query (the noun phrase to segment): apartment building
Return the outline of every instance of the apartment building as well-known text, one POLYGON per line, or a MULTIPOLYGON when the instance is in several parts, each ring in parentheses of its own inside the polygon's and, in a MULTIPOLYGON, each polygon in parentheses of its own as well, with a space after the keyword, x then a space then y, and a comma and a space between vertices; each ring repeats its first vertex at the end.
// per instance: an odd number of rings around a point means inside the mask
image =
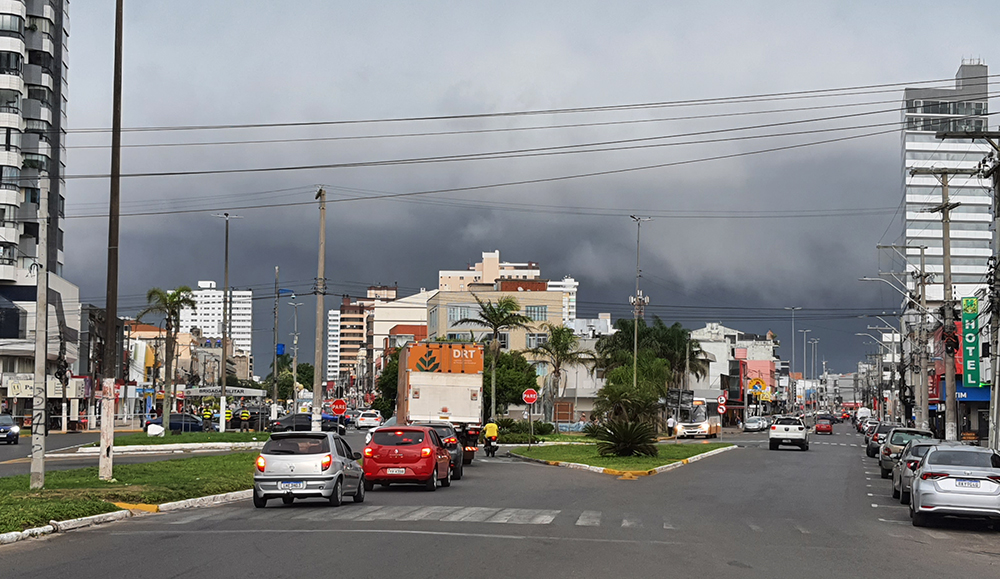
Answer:
MULTIPOLYGON (((197 289, 192 292, 196 308, 182 308, 180 315, 181 330, 190 332, 192 328, 198 328, 204 338, 221 339, 223 332, 223 290, 217 289, 215 281, 199 281, 197 289)), ((230 288, 229 337, 235 349, 252 352, 252 304, 253 294, 252 290, 235 290, 230 288)))

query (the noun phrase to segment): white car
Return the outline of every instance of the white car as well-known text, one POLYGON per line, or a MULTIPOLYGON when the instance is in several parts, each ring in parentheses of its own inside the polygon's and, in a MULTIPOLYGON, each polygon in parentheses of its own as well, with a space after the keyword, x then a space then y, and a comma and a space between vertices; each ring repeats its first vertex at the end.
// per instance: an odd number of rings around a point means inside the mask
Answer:
POLYGON ((382 424, 382 417, 378 411, 363 411, 357 418, 357 429, 377 427, 382 424))
POLYGON ((809 430, 805 425, 802 419, 798 417, 777 417, 769 430, 769 446, 770 450, 776 450, 782 445, 791 445, 798 446, 803 450, 809 450, 809 430))

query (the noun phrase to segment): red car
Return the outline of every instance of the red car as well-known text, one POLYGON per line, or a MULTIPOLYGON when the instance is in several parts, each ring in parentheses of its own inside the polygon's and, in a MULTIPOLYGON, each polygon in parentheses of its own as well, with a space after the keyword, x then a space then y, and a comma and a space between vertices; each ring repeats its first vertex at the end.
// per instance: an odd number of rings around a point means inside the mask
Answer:
POLYGON ((430 491, 436 490, 438 485, 446 487, 451 485, 451 459, 449 451, 434 429, 430 427, 408 426, 376 429, 372 434, 371 440, 365 448, 363 464, 366 490, 371 490, 376 483, 386 486, 392 483, 415 483, 422 484, 430 491))
POLYGON ((817 421, 815 429, 816 434, 824 433, 832 435, 833 433, 832 423, 830 420, 822 419, 817 421))

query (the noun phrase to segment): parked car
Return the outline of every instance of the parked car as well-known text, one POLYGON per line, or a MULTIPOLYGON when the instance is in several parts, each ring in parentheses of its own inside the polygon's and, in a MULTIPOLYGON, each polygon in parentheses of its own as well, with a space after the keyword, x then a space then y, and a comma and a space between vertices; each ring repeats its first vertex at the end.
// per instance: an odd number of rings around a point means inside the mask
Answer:
POLYGON ((380 412, 373 410, 368 410, 361 412, 357 419, 357 428, 366 428, 377 427, 381 425, 382 421, 380 412))
POLYGON ((449 423, 445 422, 427 422, 425 423, 417 423, 413 426, 427 426, 434 429, 449 452, 451 459, 450 465, 452 470, 452 480, 461 480, 464 470, 464 447, 459 444, 458 434, 454 427, 449 423))
POLYGON ((871 458, 877 458, 882 444, 886 439, 889 433, 894 429, 904 426, 896 423, 881 422, 871 430, 866 443, 866 455, 871 458))
POLYGON ((782 445, 793 445, 798 446, 803 450, 809 450, 809 436, 808 431, 802 419, 798 417, 786 417, 777 418, 769 430, 769 446, 770 450, 776 450, 782 445))
POLYGON ((16 425, 11 415, 7 414, 0 414, 0 440, 4 440, 6 444, 19 444, 19 439, 20 427, 16 425))
POLYGON ((940 516, 988 518, 1000 520, 1000 453, 989 448, 955 445, 938 445, 929 450, 914 473, 911 499, 909 507, 912 524, 919 527, 927 526, 940 516))
POLYGON ((894 464, 900 457, 900 453, 905 445, 911 440, 915 438, 932 439, 934 434, 929 431, 912 428, 907 428, 899 427, 891 430, 880 445, 878 453, 881 474, 881 478, 887 479, 891 476, 894 464))
POLYGON ((899 499, 902 504, 908 504, 910 500, 913 473, 917 468, 921 459, 925 456, 929 449, 939 444, 938 440, 914 438, 908 442, 900 453, 900 457, 895 463, 891 474, 892 480, 892 497, 899 499))
MULTIPOLYGON (((308 413, 296 413, 282 416, 271 422, 269 428, 272 433, 291 431, 310 431, 312 427, 312 415, 308 413)), ((346 428, 331 418, 324 416, 321 420, 321 430, 325 432, 335 432, 341 435, 346 434, 346 428)))
POLYGON ((350 426, 352 425, 357 426, 357 418, 361 413, 361 411, 354 409, 348 409, 344 415, 346 421, 345 425, 350 426))
POLYGON ((752 416, 747 418, 743 425, 743 432, 757 432, 766 430, 768 427, 766 419, 756 416, 752 416))
MULTIPOLYGON (((210 432, 216 430, 214 423, 206 423, 201 418, 191 414, 171 413, 169 427, 172 432, 210 432)), ((146 427, 153 425, 162 426, 163 422, 162 417, 159 417, 145 422, 146 427)))
POLYGON ((866 446, 870 440, 872 435, 878 427, 879 422, 870 420, 865 427, 863 431, 864 439, 866 446))
POLYGON ((424 485, 426 490, 433 491, 439 486, 448 487, 451 483, 451 456, 434 428, 417 426, 398 426, 390 429, 380 428, 373 430, 371 441, 365 446, 363 465, 367 490, 371 490, 376 483, 387 486, 393 483, 416 483, 424 485))
POLYGON ((815 431, 817 435, 821 433, 832 435, 833 433, 832 421, 827 418, 821 418, 816 421, 815 431))
POLYGON ((255 463, 253 501, 255 507, 264 508, 270 498, 281 498, 284 504, 292 504, 295 499, 319 497, 328 499, 332 506, 341 506, 344 496, 352 496, 354 501, 360 503, 365 499, 366 487, 362 468, 356 461, 361 458, 360 454, 352 451, 347 442, 332 432, 301 432, 291 431, 274 433, 265 444, 255 463))

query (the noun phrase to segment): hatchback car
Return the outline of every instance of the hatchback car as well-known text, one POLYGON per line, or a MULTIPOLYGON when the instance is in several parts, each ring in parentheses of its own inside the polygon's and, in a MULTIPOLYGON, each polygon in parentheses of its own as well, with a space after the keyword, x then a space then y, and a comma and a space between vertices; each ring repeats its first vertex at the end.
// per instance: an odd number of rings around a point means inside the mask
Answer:
POLYGON ((464 470, 464 447, 459 444, 458 434, 455 429, 450 423, 444 422, 428 422, 426 423, 416 423, 415 426, 428 426, 435 430, 449 452, 451 458, 452 480, 461 480, 464 470))
MULTIPOLYGON (((269 428, 272 433, 291 431, 310 431, 312 427, 312 415, 309 413, 296 413, 282 416, 271 422, 269 428)), ((335 420, 331 419, 327 416, 321 417, 321 430, 325 432, 335 432, 341 435, 346 434, 346 428, 335 420)))
POLYGON ((895 463, 891 474, 892 480, 892 497, 899 499, 902 504, 909 504, 912 485, 913 473, 918 467, 921 459, 925 456, 929 449, 939 444, 938 440, 914 438, 908 442, 900 453, 900 457, 895 463))
MULTIPOLYGON (((203 419, 194 415, 189 414, 171 413, 169 425, 171 432, 192 432, 215 431, 215 427, 213 423, 203 421, 203 419)), ((145 426, 156 425, 161 427, 163 422, 162 416, 155 419, 146 421, 145 426)))
POLYGON ((900 457, 900 453, 905 445, 911 440, 917 438, 932 439, 934 434, 929 431, 912 428, 894 428, 888 434, 882 443, 879 448, 878 456, 880 465, 881 478, 888 479, 891 475, 895 463, 900 457))
POLYGON ((270 498, 281 498, 285 504, 290 504, 296 499, 315 497, 326 498, 332 506, 339 506, 345 496, 352 496, 354 502, 364 502, 366 488, 363 471, 356 461, 361 458, 360 454, 352 451, 348 443, 337 435, 329 432, 303 432, 289 431, 272 434, 256 460, 254 474, 253 503, 256 508, 264 508, 270 498))
POLYGON ((767 421, 761 417, 753 416, 747 418, 743 425, 743 432, 757 432, 766 430, 768 428, 767 421))
POLYGON ((881 422, 871 430, 866 445, 866 453, 869 458, 877 458, 882 444, 887 438, 889 433, 896 428, 902 428, 903 425, 894 423, 885 422, 881 422))
POLYGON ((826 418, 822 418, 817 420, 815 427, 815 431, 817 435, 822 433, 832 435, 833 433, 832 421, 826 418))
POLYGON ((929 450, 914 473, 911 499, 909 507, 912 524, 917 527, 930 525, 938 516, 950 516, 1000 519, 1000 453, 991 449, 956 445, 938 445, 929 450))
POLYGON ((11 415, 7 414, 0 414, 0 440, 5 441, 7 445, 14 444, 19 444, 19 439, 20 427, 16 425, 11 415))
POLYGON ((365 448, 363 465, 367 490, 371 490, 375 483, 387 486, 393 483, 422 483, 428 491, 435 491, 438 485, 448 487, 451 483, 451 455, 438 435, 434 428, 423 426, 406 426, 390 429, 382 428, 374 430, 370 441, 365 448))
POLYGON ((367 411, 363 411, 357 418, 357 428, 365 428, 378 427, 382 422, 381 414, 377 411, 369 410, 367 411))
POLYGON ((769 446, 770 450, 777 450, 780 445, 793 445, 798 446, 803 450, 809 450, 809 433, 802 419, 798 417, 785 416, 787 417, 778 417, 771 426, 769 430, 769 446))

